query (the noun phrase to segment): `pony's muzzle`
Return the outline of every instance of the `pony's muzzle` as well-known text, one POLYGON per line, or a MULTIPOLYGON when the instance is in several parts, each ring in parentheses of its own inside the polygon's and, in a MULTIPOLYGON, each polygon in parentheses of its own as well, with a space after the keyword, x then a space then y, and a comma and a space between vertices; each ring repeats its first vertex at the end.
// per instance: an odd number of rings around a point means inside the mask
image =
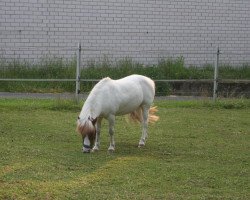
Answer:
POLYGON ((82 152, 85 153, 90 153, 91 149, 92 148, 88 145, 83 145, 82 152))

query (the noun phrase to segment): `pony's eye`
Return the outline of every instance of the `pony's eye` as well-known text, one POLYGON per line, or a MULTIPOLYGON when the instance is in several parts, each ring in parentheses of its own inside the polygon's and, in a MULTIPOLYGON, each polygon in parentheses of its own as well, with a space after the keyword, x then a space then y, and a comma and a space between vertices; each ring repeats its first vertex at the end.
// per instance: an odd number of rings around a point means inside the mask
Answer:
POLYGON ((79 115, 78 117, 78 121, 80 119, 79 115))

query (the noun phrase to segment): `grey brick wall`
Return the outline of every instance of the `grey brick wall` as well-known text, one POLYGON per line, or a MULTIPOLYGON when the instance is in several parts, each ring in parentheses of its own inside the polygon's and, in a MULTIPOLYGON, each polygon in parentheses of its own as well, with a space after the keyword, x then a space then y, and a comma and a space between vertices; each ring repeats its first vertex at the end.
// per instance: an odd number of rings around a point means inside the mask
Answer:
POLYGON ((250 61, 250 0, 139 0, 22 0, 0 0, 0 58, 9 59, 23 59, 29 61, 37 61, 47 55, 68 58, 74 57, 78 42, 81 42, 83 49, 83 59, 85 64, 88 60, 98 60, 105 56, 112 60, 129 57, 136 61, 142 62, 146 64, 155 63, 161 58, 183 56, 187 65, 200 65, 214 62, 214 54, 219 45, 222 52, 221 63, 240 64, 250 61))

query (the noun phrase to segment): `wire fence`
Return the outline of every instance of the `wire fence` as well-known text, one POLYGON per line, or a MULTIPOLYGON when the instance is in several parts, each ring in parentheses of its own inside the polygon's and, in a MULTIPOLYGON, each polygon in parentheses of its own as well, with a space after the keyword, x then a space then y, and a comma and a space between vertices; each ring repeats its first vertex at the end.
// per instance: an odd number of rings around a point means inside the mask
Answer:
MULTIPOLYGON (((220 73, 220 69, 228 56, 250 56, 248 52, 241 53, 235 52, 224 52, 219 49, 214 52, 194 52, 190 51, 186 52, 172 52, 161 50, 139 50, 123 51, 119 50, 119 53, 123 54, 123 60, 127 65, 118 61, 122 58, 109 57, 115 49, 105 49, 101 51, 96 48, 82 48, 80 44, 75 48, 59 48, 48 51, 48 55, 39 60, 35 60, 32 62, 24 60, 20 57, 20 53, 15 53, 21 51, 25 54, 32 54, 33 51, 38 51, 39 48, 33 47, 29 47, 9 49, 1 49, 1 51, 12 51, 14 57, 6 59, 0 56, 0 82, 1 84, 0 91, 11 91, 60 92, 71 92, 75 91, 75 96, 79 101, 79 94, 85 92, 89 92, 95 83, 99 81, 101 77, 112 76, 120 68, 119 76, 126 75, 135 71, 149 76, 155 81, 157 95, 162 96, 171 95, 194 96, 204 96, 213 97, 214 101, 218 97, 250 97, 250 82, 249 65, 250 61, 243 64, 243 69, 239 70, 233 70, 228 68, 226 74, 231 70, 231 76, 221 78, 220 73), (182 68, 175 63, 175 59, 182 58, 178 61, 185 62, 181 59, 190 54, 198 56, 204 55, 208 55, 204 60, 204 66, 197 71, 202 75, 198 77, 192 74, 193 67, 186 67, 190 71, 181 77, 180 73, 184 73, 182 68), (157 54, 158 63, 146 66, 138 61, 133 62, 128 55, 132 53, 136 56, 135 60, 140 60, 139 54, 145 55, 146 54, 157 54), (49 55, 56 55, 59 51, 63 51, 67 55, 66 59, 56 58, 49 55), (91 57, 92 51, 100 51, 100 56, 97 60, 91 57), (160 59, 167 65, 159 69, 158 76, 153 73, 161 64, 160 59), (167 74, 175 74, 179 75, 174 78, 168 78, 167 74), (120 63, 121 67, 113 63, 120 63), (209 75, 205 74, 210 70, 209 75), (128 67, 128 65, 137 65, 133 66, 128 67), (95 65, 95 73, 93 73, 94 69, 95 65), (172 66, 167 66, 172 63, 172 66), (112 74, 108 73, 112 71, 112 74), (47 90, 42 89, 47 88, 47 90)), ((178 64, 185 65, 183 63, 178 64)))

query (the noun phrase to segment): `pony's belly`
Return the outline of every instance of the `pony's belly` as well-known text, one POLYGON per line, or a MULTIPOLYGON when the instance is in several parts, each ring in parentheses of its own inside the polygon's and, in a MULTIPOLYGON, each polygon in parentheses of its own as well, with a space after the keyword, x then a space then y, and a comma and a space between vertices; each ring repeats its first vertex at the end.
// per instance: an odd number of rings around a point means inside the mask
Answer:
POLYGON ((127 101, 131 103, 122 104, 120 105, 118 110, 116 111, 116 115, 123 115, 128 114, 134 111, 140 107, 142 102, 141 99, 137 99, 137 101, 127 101))

